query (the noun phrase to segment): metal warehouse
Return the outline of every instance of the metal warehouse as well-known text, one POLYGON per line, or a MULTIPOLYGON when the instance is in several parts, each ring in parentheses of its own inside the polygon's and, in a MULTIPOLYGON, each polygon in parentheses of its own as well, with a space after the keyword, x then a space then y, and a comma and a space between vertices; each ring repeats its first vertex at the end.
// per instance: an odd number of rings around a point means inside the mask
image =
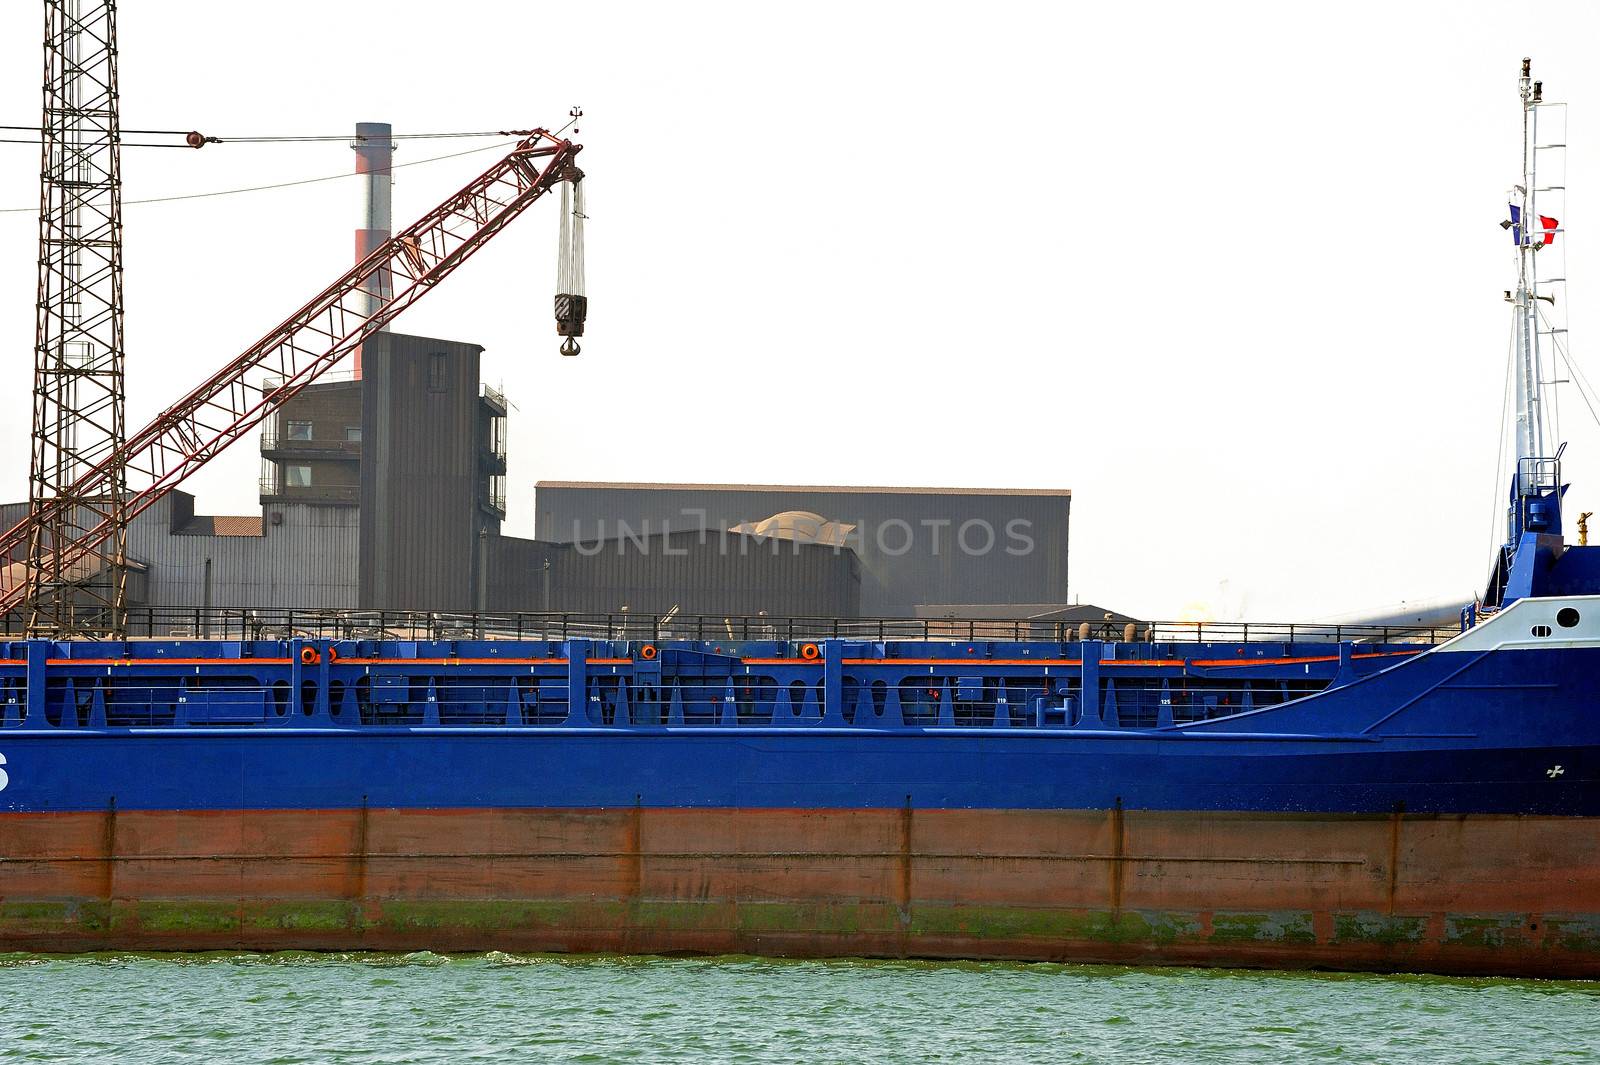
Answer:
POLYGON ((541 481, 537 484, 535 536, 542 541, 581 543, 614 538, 691 531, 719 536, 730 532, 831 546, 855 552, 861 563, 861 614, 880 617, 912 617, 934 603, 956 611, 969 604, 1068 604, 1068 532, 1071 492, 1065 489, 912 488, 877 487, 626 483, 541 481))

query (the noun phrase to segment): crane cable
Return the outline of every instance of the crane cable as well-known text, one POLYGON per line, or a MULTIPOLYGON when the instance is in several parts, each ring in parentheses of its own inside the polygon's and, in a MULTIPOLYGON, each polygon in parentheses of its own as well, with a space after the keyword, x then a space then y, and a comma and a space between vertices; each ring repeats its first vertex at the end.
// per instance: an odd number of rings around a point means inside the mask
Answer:
MULTIPOLYGON (((349 134, 333 135, 289 135, 222 137, 204 137, 206 143, 282 143, 351 141, 357 138, 349 134)), ((492 137, 525 137, 534 134, 535 130, 502 130, 444 133, 391 134, 389 140, 473 138, 492 137)))
MULTIPOLYGON (((195 131, 171 130, 121 129, 120 134, 182 137, 183 142, 170 144, 133 142, 123 142, 124 147, 165 147, 198 148, 208 144, 239 143, 298 143, 350 141, 356 139, 353 134, 216 136, 203 135, 195 131)), ((535 130, 501 130, 497 131, 470 131, 400 134, 391 134, 389 140, 481 138, 486 137, 522 137, 532 135, 535 130)), ((42 133, 42 127, 17 125, 0 125, 0 131, 42 133)), ((6 138, 1 143, 38 143, 38 138, 20 139, 6 138)))
MULTIPOLYGON (((211 198, 300 186, 362 176, 353 172, 346 171, 336 174, 263 185, 168 196, 125 200, 124 205, 160 203, 211 198)), ((509 148, 515 142, 505 141, 463 151, 392 165, 391 170, 431 163, 497 149, 509 148)), ((36 213, 38 208, 34 206, 18 208, 0 208, 0 214, 13 213, 36 213)))
MULTIPOLYGON (((161 197, 144 198, 124 201, 124 205, 159 203, 210 198, 293 187, 360 176, 348 171, 342 173, 272 184, 161 197)), ((392 165, 391 170, 437 162, 492 150, 508 148, 514 142, 504 141, 457 152, 392 165)), ((499 136, 499 133, 464 133, 460 134, 409 134, 395 135, 393 139, 414 139, 453 136, 458 137, 499 136)), ((21 213, 37 213, 38 207, 32 206, 17 208, 0 208, 0 214, 21 213)), ((576 115, 549 136, 558 136, 578 120, 576 115)), ((339 137, 297 138, 301 140, 352 140, 352 136, 344 135, 339 137)), ((501 131, 508 135, 532 135, 533 131, 501 131)), ((171 132, 167 131, 128 131, 133 132, 171 132)), ((228 139, 221 139, 219 143, 229 143, 228 139)), ((1 126, 0 129, 22 128, 1 126)))

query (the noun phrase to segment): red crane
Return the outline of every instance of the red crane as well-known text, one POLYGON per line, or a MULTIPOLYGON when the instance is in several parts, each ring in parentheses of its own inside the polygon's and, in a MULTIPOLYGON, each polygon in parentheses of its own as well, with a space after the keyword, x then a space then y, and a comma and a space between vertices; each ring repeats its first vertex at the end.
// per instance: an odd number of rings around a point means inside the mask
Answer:
MULTIPOLYGON (((247 432, 416 301, 555 185, 583 178, 574 161, 582 146, 537 129, 475 180, 378 248, 257 342, 79 476, 59 498, 70 500, 104 496, 119 477, 126 476, 125 519, 130 520, 247 432), (373 307, 373 292, 393 294, 373 307), (260 371, 255 383, 246 378, 260 371)), ((92 579, 95 551, 117 530, 109 518, 86 526, 79 535, 55 545, 35 531, 59 523, 59 499, 49 499, 0 537, 0 620, 18 610, 28 595, 29 574, 40 567, 92 579)))

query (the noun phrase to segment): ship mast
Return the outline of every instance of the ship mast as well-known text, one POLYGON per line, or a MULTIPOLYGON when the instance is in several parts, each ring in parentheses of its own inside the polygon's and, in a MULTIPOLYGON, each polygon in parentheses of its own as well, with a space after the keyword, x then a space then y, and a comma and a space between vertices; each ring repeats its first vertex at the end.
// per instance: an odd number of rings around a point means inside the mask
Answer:
MULTIPOLYGON (((1519 598, 1573 591, 1574 567, 1566 566, 1563 577, 1555 574, 1555 566, 1567 549, 1563 541, 1561 461, 1555 392, 1545 392, 1560 382, 1546 380, 1541 337, 1550 337, 1549 349, 1556 361, 1567 358, 1557 320, 1557 287, 1566 285, 1558 250, 1555 276, 1540 278, 1540 252, 1550 252, 1562 229, 1558 218, 1540 214, 1540 193, 1551 193, 1554 209, 1565 215, 1564 159, 1565 143, 1540 143, 1540 120, 1543 109, 1565 105, 1543 101, 1542 83, 1531 79, 1531 60, 1523 58, 1519 82, 1522 117, 1522 179, 1508 194, 1510 218, 1500 223, 1511 233, 1517 253, 1516 289, 1504 291, 1514 313, 1510 372, 1515 382, 1515 435, 1505 543, 1497 553, 1480 607, 1493 611, 1519 598), (1553 172, 1556 183, 1539 186, 1541 170, 1548 181, 1553 172)), ((1564 110, 1544 124, 1558 127, 1556 141, 1565 141, 1564 110)), ((1587 576, 1578 582, 1588 587, 1587 576)))
POLYGON ((1523 58, 1518 88, 1522 104, 1522 179, 1513 192, 1513 206, 1517 208, 1512 229, 1517 247, 1518 279, 1513 301, 1515 317, 1515 348, 1517 355, 1516 391, 1517 475, 1519 495, 1526 495, 1534 486, 1521 483, 1532 473, 1537 460, 1549 454, 1545 432, 1542 388, 1543 384, 1536 303, 1537 285, 1537 253, 1543 239, 1537 207, 1537 150, 1538 104, 1542 102, 1542 84, 1531 81, 1531 59, 1523 58))
POLYGON ((1505 295, 1513 307, 1513 371, 1516 400, 1514 463, 1507 528, 1507 551, 1516 554, 1526 533, 1561 537, 1559 450, 1553 450, 1553 407, 1548 407, 1540 335, 1554 335, 1554 329, 1541 329, 1540 300, 1554 306, 1555 294, 1540 294, 1539 253, 1550 248, 1560 230, 1558 220, 1540 214, 1539 193, 1562 190, 1560 184, 1542 190, 1538 184, 1542 151, 1565 148, 1564 144, 1539 144, 1539 114, 1544 106, 1542 83, 1531 79, 1531 60, 1523 58, 1518 90, 1522 106, 1522 178, 1508 196, 1511 218, 1503 223, 1513 236, 1518 262, 1516 288, 1505 295))

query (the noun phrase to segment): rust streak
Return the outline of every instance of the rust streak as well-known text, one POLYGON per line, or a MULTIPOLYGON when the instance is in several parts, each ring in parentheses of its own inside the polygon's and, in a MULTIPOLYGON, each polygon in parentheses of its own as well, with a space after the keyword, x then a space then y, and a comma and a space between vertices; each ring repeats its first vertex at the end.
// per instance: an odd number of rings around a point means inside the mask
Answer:
POLYGON ((356 838, 353 856, 354 871, 352 897, 359 906, 367 896, 368 853, 369 847, 369 806, 367 796, 363 795, 356 828, 356 838))
POLYGON ((904 957, 908 952, 908 936, 911 920, 912 876, 913 856, 912 845, 913 809, 910 795, 908 794, 899 816, 899 853, 897 859, 898 880, 896 901, 898 912, 896 935, 899 956, 904 957))
POLYGON ((627 826, 626 839, 626 851, 623 857, 628 859, 625 871, 626 894, 629 902, 637 902, 641 894, 643 878, 642 813, 641 797, 636 795, 635 800, 627 826))
POLYGON ((1401 826, 1404 808, 1403 804, 1397 804, 1389 819, 1388 862, 1386 892, 1386 912, 1390 915, 1394 914, 1398 872, 1399 848, 1401 826))
POLYGON ((911 840, 913 813, 909 795, 899 818, 899 836, 900 848, 898 858, 899 869, 898 902, 902 910, 909 911, 911 897, 912 851, 911 840))
POLYGON ((116 843, 117 835, 117 814, 115 797, 111 796, 105 816, 103 854, 104 869, 101 896, 107 902, 113 901, 115 888, 115 872, 118 860, 116 843))
POLYGON ((1124 890, 1125 852, 1126 828, 1122 801, 1119 795, 1111 812, 1111 827, 1113 839, 1113 859, 1110 865, 1111 908, 1115 919, 1120 921, 1124 890))

